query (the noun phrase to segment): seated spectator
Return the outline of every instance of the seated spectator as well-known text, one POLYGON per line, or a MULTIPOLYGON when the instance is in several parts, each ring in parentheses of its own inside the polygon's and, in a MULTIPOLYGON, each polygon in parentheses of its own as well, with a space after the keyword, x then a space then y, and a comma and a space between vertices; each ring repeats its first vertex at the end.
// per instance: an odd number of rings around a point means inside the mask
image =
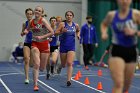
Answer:
POLYGON ((12 52, 12 54, 15 60, 15 62, 19 62, 23 61, 23 43, 21 42, 19 42, 18 46, 14 49, 16 50, 12 52))

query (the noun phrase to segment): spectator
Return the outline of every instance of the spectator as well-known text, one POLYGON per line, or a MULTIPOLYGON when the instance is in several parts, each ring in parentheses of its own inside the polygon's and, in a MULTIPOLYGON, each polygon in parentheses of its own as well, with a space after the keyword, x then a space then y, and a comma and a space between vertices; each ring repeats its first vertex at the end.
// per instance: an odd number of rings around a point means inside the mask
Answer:
POLYGON ((95 27, 92 23, 93 19, 92 21, 92 16, 87 16, 86 18, 87 22, 88 23, 86 23, 81 27, 80 36, 80 44, 84 45, 83 46, 84 55, 83 58, 86 71, 87 69, 88 71, 88 66, 87 65, 91 64, 89 62, 92 57, 93 57, 94 43, 96 48, 97 46, 98 48, 97 36, 96 32, 96 28, 95 27))
POLYGON ((21 42, 20 41, 17 47, 16 47, 14 52, 11 54, 14 56, 15 62, 21 62, 22 59, 23 61, 23 43, 21 42))

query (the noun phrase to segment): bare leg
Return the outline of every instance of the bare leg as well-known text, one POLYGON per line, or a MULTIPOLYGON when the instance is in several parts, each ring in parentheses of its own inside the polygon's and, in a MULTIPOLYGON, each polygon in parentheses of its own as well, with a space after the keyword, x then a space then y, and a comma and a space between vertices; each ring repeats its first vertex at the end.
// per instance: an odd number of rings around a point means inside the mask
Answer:
POLYGON ((132 77, 133 79, 135 69, 136 63, 127 63, 125 66, 125 71, 124 84, 124 91, 128 91, 130 87, 132 81, 132 77))
POLYGON ((51 72, 53 75, 54 71, 54 66, 56 63, 58 58, 59 52, 58 51, 54 51, 53 53, 52 51, 52 54, 51 58, 52 56, 51 61, 52 61, 51 66, 51 72))
POLYGON ((63 68, 67 65, 66 64, 67 53, 61 53, 60 56, 61 60, 61 64, 63 68))
POLYGON ((31 50, 34 62, 33 71, 33 75, 34 85, 37 85, 38 77, 39 73, 40 61, 40 51, 35 47, 33 48, 31 49, 33 50, 31 50))
POLYGON ((125 63, 123 59, 118 57, 113 57, 109 59, 109 70, 110 68, 112 78, 114 83, 113 92, 114 93, 122 93, 124 84, 124 75, 125 67, 125 63))
POLYGON ((40 60, 41 58, 40 67, 40 71, 44 71, 45 70, 47 65, 49 61, 48 60, 50 53, 41 53, 40 60))
POLYGON ((68 83, 70 80, 71 80, 73 69, 73 63, 75 55, 75 52, 73 51, 69 51, 67 54, 67 61, 66 61, 68 66, 67 73, 67 80, 68 82, 67 81, 67 86, 70 86, 72 84, 68 83))
POLYGON ((30 48, 26 46, 25 45, 23 49, 24 55, 24 63, 25 61, 24 65, 25 77, 26 80, 29 80, 29 76, 28 71, 29 73, 29 68, 30 56, 31 52, 30 54, 30 48))

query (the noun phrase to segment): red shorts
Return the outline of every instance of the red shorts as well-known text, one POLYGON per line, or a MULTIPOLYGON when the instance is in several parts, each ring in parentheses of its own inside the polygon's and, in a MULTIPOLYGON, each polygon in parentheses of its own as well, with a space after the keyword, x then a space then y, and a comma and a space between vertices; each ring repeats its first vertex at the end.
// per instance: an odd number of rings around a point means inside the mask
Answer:
POLYGON ((34 47, 38 48, 41 53, 49 53, 50 51, 50 45, 48 40, 40 42, 32 41, 32 49, 34 47))

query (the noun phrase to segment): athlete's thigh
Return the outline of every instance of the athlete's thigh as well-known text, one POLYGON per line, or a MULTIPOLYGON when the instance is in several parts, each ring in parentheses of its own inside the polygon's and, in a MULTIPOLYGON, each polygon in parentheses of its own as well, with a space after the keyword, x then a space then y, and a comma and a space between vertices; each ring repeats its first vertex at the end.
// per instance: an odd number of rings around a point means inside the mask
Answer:
POLYGON ((40 52, 38 48, 37 47, 33 47, 31 50, 32 57, 33 59, 33 63, 37 65, 40 65, 40 52))
POLYGON ((67 54, 67 62, 73 62, 75 57, 75 51, 69 51, 67 54))
POLYGON ((24 54, 24 58, 29 58, 31 53, 31 51, 29 47, 28 46, 24 46, 23 49, 24 54))
POLYGON ((110 71, 111 73, 112 78, 114 81, 115 82, 119 82, 124 80, 124 75, 125 63, 123 59, 119 57, 112 57, 110 58, 109 59, 109 63, 108 61, 110 71))

